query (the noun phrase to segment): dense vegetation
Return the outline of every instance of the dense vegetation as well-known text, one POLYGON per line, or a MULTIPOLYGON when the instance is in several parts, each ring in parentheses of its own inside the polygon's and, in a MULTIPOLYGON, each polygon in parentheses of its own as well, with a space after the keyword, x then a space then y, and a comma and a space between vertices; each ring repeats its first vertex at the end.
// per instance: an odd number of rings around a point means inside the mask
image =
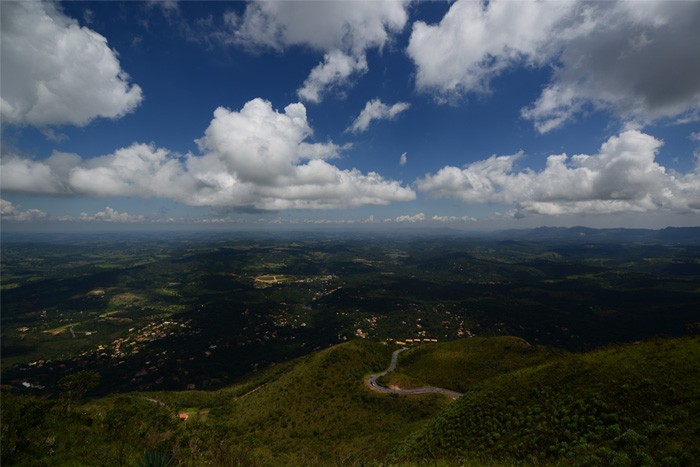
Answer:
MULTIPOLYGON (((463 461, 475 464, 499 464, 644 465, 694 465, 700 457, 700 367, 700 338, 679 338, 613 347, 585 354, 558 355, 553 351, 544 362, 519 365, 520 369, 499 371, 470 386, 468 392, 454 403, 439 395, 409 397, 371 393, 363 383, 364 376, 387 365, 390 347, 366 341, 351 341, 275 367, 245 382, 215 391, 158 392, 108 396, 81 402, 3 393, 2 462, 14 465, 62 465, 80 459, 81 464, 133 465, 147 453, 157 453, 181 464, 252 465, 342 465, 430 460, 463 461), (188 413, 187 421, 178 420, 179 413, 188 413)), ((513 354, 512 339, 493 338, 474 345, 463 342, 425 345, 422 349, 423 361, 438 362, 456 349, 483 348, 489 353, 513 354)))
POLYGON ((544 364, 519 370, 486 380, 477 385, 394 451, 393 459, 476 459, 512 463, 521 460, 531 463, 562 463, 574 465, 695 465, 700 458, 700 342, 699 338, 644 342, 580 355, 568 355, 544 364))
POLYGON ((395 385, 405 389, 424 386, 442 387, 461 392, 466 392, 474 385, 492 377, 549 361, 566 352, 550 347, 532 345, 520 338, 505 336, 490 338, 476 337, 447 342, 436 345, 420 345, 400 354, 397 370, 379 380, 383 385, 395 385))
POLYGON ((448 403, 448 399, 436 396, 416 398, 387 397, 370 392, 362 382, 366 374, 386 366, 389 352, 385 345, 354 340, 302 358, 292 363, 275 367, 244 383, 216 391, 158 392, 108 396, 91 400, 78 405, 28 396, 3 394, 3 463, 48 465, 67 464, 76 459, 87 465, 132 465, 147 451, 153 450, 173 456, 176 461, 191 464, 227 465, 252 462, 268 465, 298 464, 357 463, 385 457, 393 446, 448 403), (184 423, 177 420, 178 413, 187 413, 189 418, 184 423))

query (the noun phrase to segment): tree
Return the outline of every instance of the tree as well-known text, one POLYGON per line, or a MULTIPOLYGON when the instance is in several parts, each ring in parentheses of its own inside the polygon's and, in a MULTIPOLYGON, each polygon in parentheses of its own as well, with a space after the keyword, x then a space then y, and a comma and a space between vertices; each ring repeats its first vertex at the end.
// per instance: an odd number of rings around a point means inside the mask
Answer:
POLYGON ((82 371, 78 373, 64 377, 58 381, 59 388, 63 391, 62 396, 68 403, 74 402, 81 399, 90 391, 94 390, 99 384, 101 380, 100 374, 94 371, 82 371))

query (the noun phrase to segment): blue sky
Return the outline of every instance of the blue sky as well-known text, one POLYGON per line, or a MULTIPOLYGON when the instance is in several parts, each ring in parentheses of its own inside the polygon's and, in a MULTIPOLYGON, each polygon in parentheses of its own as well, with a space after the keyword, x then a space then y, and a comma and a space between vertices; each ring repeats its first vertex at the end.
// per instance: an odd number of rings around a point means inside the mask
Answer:
POLYGON ((598 227, 659 227, 700 223, 700 2, 477 2, 460 0, 455 2, 20 2, 2 2, 2 158, 0 194, 4 227, 27 228, 194 225, 361 224, 487 229, 555 225, 586 225, 598 227))

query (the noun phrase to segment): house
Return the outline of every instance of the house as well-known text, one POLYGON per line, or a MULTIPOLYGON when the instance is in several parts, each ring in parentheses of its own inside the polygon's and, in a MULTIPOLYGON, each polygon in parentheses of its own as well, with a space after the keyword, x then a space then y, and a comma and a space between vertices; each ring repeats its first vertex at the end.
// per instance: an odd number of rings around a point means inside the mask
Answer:
POLYGON ((184 421, 188 419, 189 418, 189 414, 185 412, 181 413, 180 412, 178 416, 180 420, 184 421))

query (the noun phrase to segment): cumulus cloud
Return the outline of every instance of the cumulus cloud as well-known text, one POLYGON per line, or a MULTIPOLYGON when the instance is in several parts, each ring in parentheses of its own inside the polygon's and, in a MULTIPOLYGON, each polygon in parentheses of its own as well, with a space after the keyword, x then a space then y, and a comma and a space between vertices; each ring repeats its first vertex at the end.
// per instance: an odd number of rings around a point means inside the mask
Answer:
POLYGON ((0 163, 0 187, 5 191, 23 192, 27 193, 44 194, 69 193, 71 189, 68 181, 69 173, 81 160, 78 155, 56 152, 52 156, 42 161, 35 161, 13 153, 3 154, 0 163))
MULTIPOLYGON (((341 170, 327 162, 325 157, 308 158, 309 149, 319 147, 303 141, 313 133, 307 122, 305 106, 298 103, 287 106, 283 113, 275 112, 269 102, 257 99, 246 104, 240 112, 217 109, 214 119, 199 143, 205 156, 196 160, 190 159, 192 169, 201 179, 216 189, 201 190, 197 201, 202 204, 227 205, 233 200, 244 200, 260 209, 321 208, 352 207, 369 204, 386 204, 393 201, 414 199, 415 193, 397 182, 386 180, 377 173, 362 174, 357 170, 341 170)), ((328 155, 337 155, 337 146, 328 155)))
POLYGON ((346 85, 353 76, 364 74, 368 69, 366 59, 364 54, 356 58, 339 50, 333 50, 325 55, 323 61, 313 68, 303 85, 297 92, 299 98, 312 103, 320 103, 323 99, 323 95, 333 89, 338 89, 346 85))
POLYGON ((301 45, 324 51, 338 49, 354 52, 362 52, 371 47, 382 47, 389 41, 390 35, 403 29, 408 17, 406 9, 407 1, 304 2, 281 2, 255 1, 248 4, 242 18, 238 21, 230 21, 235 24, 234 39, 240 43, 256 46, 264 46, 283 51, 286 46, 301 45))
POLYGON ((405 151, 400 157, 399 161, 399 165, 403 167, 404 166, 406 165, 407 161, 407 154, 405 151))
POLYGON ((696 45, 700 40, 700 8, 696 2, 667 2, 663 1, 633 2, 510 2, 498 0, 485 3, 460 0, 453 4, 439 24, 431 25, 418 21, 414 25, 407 51, 417 66, 416 84, 419 89, 435 91, 444 96, 487 91, 491 80, 505 70, 519 65, 540 67, 546 64, 554 65, 553 77, 536 101, 522 110, 522 117, 532 120, 537 130, 543 133, 553 130, 591 108, 609 110, 625 121, 640 124, 663 118, 677 118, 684 121, 697 114, 700 107, 700 50, 696 45))
POLYGON ((16 206, 12 203, 3 199, 0 199, 0 216, 3 220, 12 221, 33 221, 43 219, 47 217, 47 213, 45 211, 38 209, 29 209, 25 210, 16 206))
POLYGON ((308 123, 304 104, 289 104, 282 112, 274 110, 270 102, 255 98, 238 111, 218 107, 203 137, 197 141, 202 155, 190 154, 183 156, 153 145, 136 143, 107 155, 85 160, 74 154, 56 153, 44 161, 36 161, 14 155, 3 156, 0 162, 0 181, 3 190, 28 193, 155 197, 168 198, 194 206, 250 207, 265 210, 300 209, 329 209, 384 204, 415 199, 415 192, 399 182, 385 179, 375 172, 364 174, 355 169, 342 170, 326 161, 336 158, 344 148, 331 142, 311 143, 306 140, 314 133, 308 123))
POLYGON ((382 102, 378 98, 367 102, 364 108, 348 130, 354 133, 358 133, 366 131, 373 120, 380 120, 384 119, 389 120, 393 120, 396 116, 410 107, 410 104, 403 102, 399 102, 390 106, 382 102))
POLYGON ((71 191, 82 194, 102 196, 131 196, 177 198, 196 189, 198 183, 187 171, 177 156, 163 148, 157 148, 153 145, 135 143, 128 147, 119 149, 112 154, 87 160, 71 170, 68 177, 68 181, 71 191))
POLYGON ((122 70, 116 52, 110 49, 105 38, 91 29, 79 26, 77 21, 64 15, 52 2, 1 2, 2 19, 1 38, 2 72, 2 87, 0 105, 0 113, 5 123, 41 126, 66 124, 84 126, 97 117, 118 118, 134 110, 143 99, 141 89, 138 85, 130 84, 128 75, 122 70))
POLYGON ((120 222, 121 223, 140 222, 144 222, 145 220, 144 216, 140 215, 131 215, 126 212, 120 212, 108 206, 103 211, 99 211, 93 215, 83 212, 80 215, 79 220, 84 221, 120 222))
POLYGON ((414 223, 421 222, 425 221, 426 217, 424 213, 421 212, 414 215, 402 215, 395 218, 394 221, 398 223, 414 223))
POLYGON ((681 174, 667 170, 654 160, 662 141, 636 130, 630 130, 608 139, 595 155, 553 155, 548 157, 546 166, 541 172, 528 169, 517 171, 513 165, 524 156, 522 152, 511 155, 495 156, 470 164, 463 168, 447 166, 416 181, 417 189, 436 197, 451 197, 470 203, 492 202, 515 205, 518 214, 531 213, 550 215, 588 213, 644 212, 659 210, 686 212, 700 210, 700 172, 681 174))
POLYGON ((442 92, 453 93, 487 90, 491 79, 508 67, 525 60, 533 63, 542 62, 546 56, 552 28, 570 13, 574 5, 569 2, 509 2, 498 0, 484 4, 480 2, 458 0, 450 8, 439 24, 431 26, 420 20, 414 23, 407 51, 417 66, 417 86, 421 89, 434 89, 442 92))
POLYGON ((234 32, 228 41, 254 48, 269 48, 279 51, 291 46, 306 46, 325 53, 323 61, 316 66, 298 92, 299 98, 315 103, 320 102, 329 89, 348 85, 350 77, 367 72, 366 51, 371 48, 382 48, 390 39, 391 35, 401 31, 407 22, 407 1, 306 2, 281 2, 255 1, 248 4, 241 18, 230 12, 225 19, 234 32))

